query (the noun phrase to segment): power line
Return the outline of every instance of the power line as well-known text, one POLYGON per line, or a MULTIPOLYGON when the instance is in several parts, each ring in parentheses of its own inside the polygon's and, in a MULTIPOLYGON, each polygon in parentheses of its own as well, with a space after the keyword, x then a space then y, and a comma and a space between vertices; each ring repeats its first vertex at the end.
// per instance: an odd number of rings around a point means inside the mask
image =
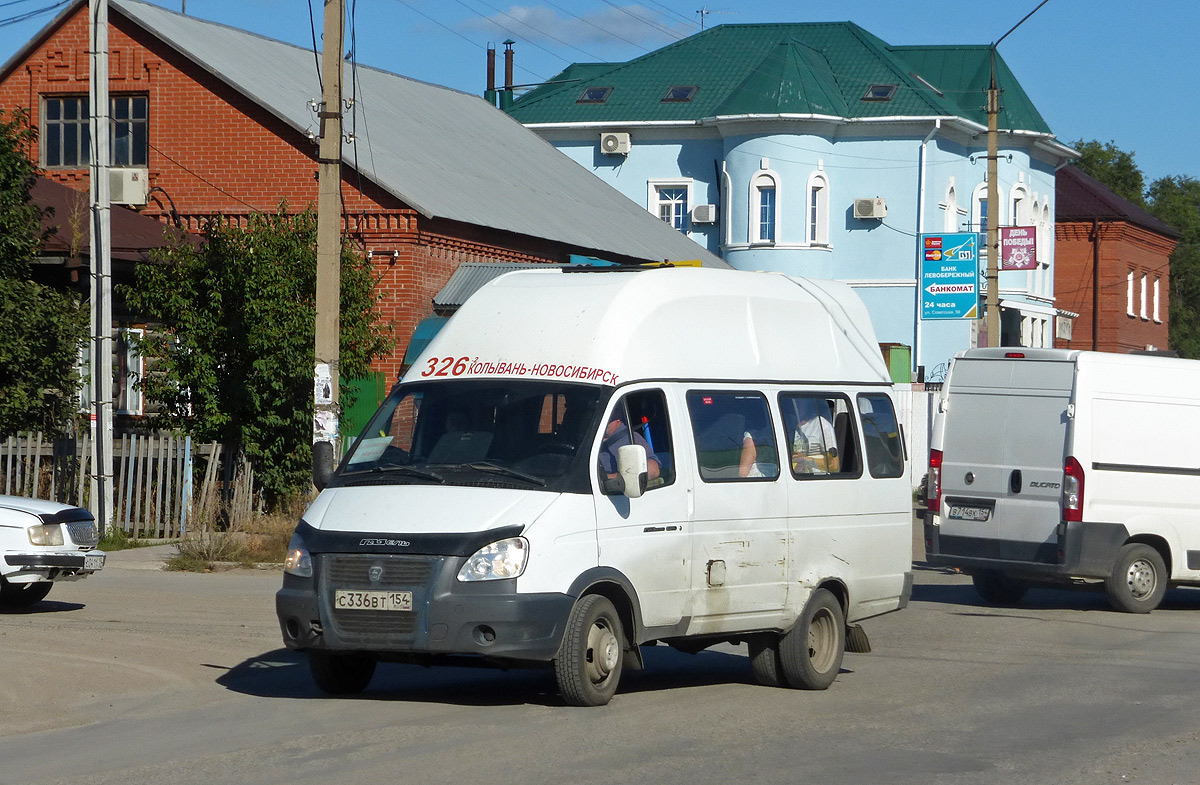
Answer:
MULTIPOLYGON (((600 59, 598 56, 570 43, 534 26, 527 21, 519 20, 507 13, 491 5, 483 0, 477 0, 481 4, 499 14, 511 20, 518 25, 523 25, 533 31, 563 45, 576 50, 593 59, 600 59)), ((494 20, 488 17, 484 18, 495 23, 494 20)))
MULTIPOLYGON (((61 0, 60 2, 18 15, 0 20, 0 27, 10 26, 27 20, 39 15, 59 9, 67 5, 72 0, 61 0)), ((15 0, 21 2, 25 0, 15 0)))

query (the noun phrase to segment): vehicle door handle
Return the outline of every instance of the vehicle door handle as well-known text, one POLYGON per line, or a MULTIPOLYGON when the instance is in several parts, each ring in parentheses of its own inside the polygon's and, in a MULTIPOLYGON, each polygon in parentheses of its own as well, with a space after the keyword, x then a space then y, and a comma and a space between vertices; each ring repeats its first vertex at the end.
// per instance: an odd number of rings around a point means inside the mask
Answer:
POLYGON ((1010 475, 1010 491, 1014 494, 1020 494, 1022 483, 1022 474, 1020 469, 1014 469, 1010 475))
POLYGON ((645 533, 666 532, 681 531, 683 527, 674 525, 669 525, 667 526, 649 526, 644 528, 643 531, 645 533))

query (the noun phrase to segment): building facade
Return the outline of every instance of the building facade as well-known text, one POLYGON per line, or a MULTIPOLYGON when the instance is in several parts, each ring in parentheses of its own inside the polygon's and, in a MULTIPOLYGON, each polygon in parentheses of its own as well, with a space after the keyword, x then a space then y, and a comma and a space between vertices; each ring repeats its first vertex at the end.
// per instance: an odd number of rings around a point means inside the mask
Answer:
POLYGON ((1180 233, 1072 165, 1061 169, 1057 174, 1056 251, 1058 261, 1056 288, 1059 307, 1078 314, 1068 331, 1060 329, 1055 347, 1126 353, 1132 351, 1169 349, 1170 256, 1178 241, 1180 233))
MULTIPOLYGON (((955 353, 977 341, 975 319, 923 319, 920 234, 985 232, 987 211, 985 91, 988 81, 989 47, 955 46, 894 47, 852 23, 721 25, 626 63, 574 64, 547 84, 505 104, 510 114, 632 200, 739 269, 768 270, 847 281, 868 304, 879 340, 913 346, 913 365, 935 379, 955 353)), ((999 119, 999 224, 1033 227, 1038 240, 1036 269, 1002 271, 999 278, 1003 344, 1047 347, 1052 341, 1055 314, 1053 229, 1055 172, 1074 152, 1058 142, 999 56, 996 76, 1004 91, 999 119)), ((986 247, 980 238, 980 265, 986 265, 986 247)))

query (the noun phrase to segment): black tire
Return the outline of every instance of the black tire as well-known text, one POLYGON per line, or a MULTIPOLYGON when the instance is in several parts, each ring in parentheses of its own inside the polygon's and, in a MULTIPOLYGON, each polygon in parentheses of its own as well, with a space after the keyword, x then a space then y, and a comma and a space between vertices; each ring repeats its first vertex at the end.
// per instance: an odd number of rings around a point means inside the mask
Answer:
POLYGON ((980 571, 972 575, 973 584, 977 592, 987 603, 996 605, 1009 606, 1019 603, 1026 593, 1029 587, 1024 583, 999 572, 993 571, 980 571))
POLYGON ((31 606, 45 598, 51 590, 53 583, 49 581, 42 581, 31 583, 16 584, 0 579, 0 607, 9 608, 26 608, 31 606))
POLYGON ((317 685, 323 692, 334 695, 352 695, 360 693, 367 687, 376 669, 376 659, 367 655, 355 654, 338 654, 317 650, 309 650, 310 671, 317 685))
POLYGON ((774 634, 764 634, 748 639, 749 656, 752 672, 757 683, 764 686, 777 687, 787 686, 779 656, 779 636, 774 634))
POLYGON ((607 704, 616 692, 623 669, 625 637, 619 616, 612 602, 600 595, 585 595, 576 602, 568 618, 562 643, 554 664, 556 682, 564 702, 573 706, 599 706, 607 704))
POLYGON ((843 610, 835 596, 826 589, 818 589, 813 594, 794 627, 781 638, 779 644, 780 663, 787 684, 795 689, 823 690, 831 685, 839 672, 845 649, 845 620, 843 610))
POLYGON ((1106 596, 1114 609, 1131 613, 1148 613, 1159 606, 1166 592, 1169 577, 1162 555, 1154 547, 1141 543, 1130 543, 1121 548, 1114 563, 1113 571, 1105 581, 1106 596))

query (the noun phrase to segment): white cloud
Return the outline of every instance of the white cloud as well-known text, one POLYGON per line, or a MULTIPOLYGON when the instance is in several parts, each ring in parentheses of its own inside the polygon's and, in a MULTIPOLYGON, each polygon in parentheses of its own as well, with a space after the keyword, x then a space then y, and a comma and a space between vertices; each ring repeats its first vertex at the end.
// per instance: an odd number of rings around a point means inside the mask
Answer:
POLYGON ((564 42, 587 56, 603 57, 604 48, 633 46, 650 51, 694 32, 698 29, 678 18, 670 18, 636 3, 617 7, 608 6, 602 9, 573 16, 552 7, 537 5, 529 6, 513 5, 499 13, 467 19, 456 26, 463 32, 481 33, 498 39, 511 37, 554 47, 562 47, 564 42))

